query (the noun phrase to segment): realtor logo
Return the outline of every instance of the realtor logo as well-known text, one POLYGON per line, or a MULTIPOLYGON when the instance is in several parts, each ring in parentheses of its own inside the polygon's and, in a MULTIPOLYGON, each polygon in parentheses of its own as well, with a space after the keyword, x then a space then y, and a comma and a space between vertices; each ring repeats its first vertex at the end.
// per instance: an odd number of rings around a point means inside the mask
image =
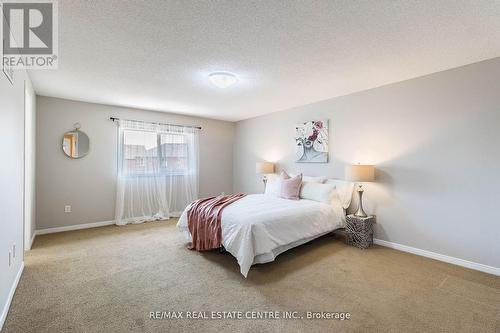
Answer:
POLYGON ((57 3, 51 0, 41 1, 24 2, 18 1, 6 1, 2 2, 2 10, 3 16, 2 31, 3 42, 2 65, 16 69, 20 68, 35 69, 55 69, 57 65, 57 3))

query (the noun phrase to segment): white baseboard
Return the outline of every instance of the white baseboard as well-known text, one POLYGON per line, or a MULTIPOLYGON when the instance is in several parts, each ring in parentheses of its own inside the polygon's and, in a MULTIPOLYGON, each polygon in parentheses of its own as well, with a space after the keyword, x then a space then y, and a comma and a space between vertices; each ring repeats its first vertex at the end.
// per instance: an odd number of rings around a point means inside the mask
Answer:
POLYGON ((11 303, 19 282, 24 269, 24 261, 23 261, 17 274, 13 284, 10 290, 7 301, 2 310, 0 317, 0 331, 1 331, 5 322, 11 303))
POLYGON ((36 230, 34 230, 30 241, 28 245, 28 248, 24 250, 31 250, 32 246, 34 242, 34 240, 36 236, 36 230))
POLYGON ((437 253, 408 246, 379 239, 374 239, 375 244, 410 253, 430 258, 452 264, 476 270, 495 275, 500 276, 500 268, 495 267, 473 262, 437 253))
POLYGON ((84 229, 113 225, 115 224, 115 221, 101 221, 103 222, 98 222, 82 224, 60 227, 41 229, 35 231, 35 235, 40 235, 54 233, 69 231, 84 229))

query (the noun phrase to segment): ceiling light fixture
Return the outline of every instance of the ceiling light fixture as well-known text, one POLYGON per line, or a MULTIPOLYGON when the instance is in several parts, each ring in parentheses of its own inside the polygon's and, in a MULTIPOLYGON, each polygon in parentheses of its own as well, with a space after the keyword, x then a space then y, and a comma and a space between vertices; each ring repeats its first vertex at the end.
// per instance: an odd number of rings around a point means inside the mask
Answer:
POLYGON ((219 88, 225 89, 226 88, 235 84, 238 80, 238 78, 234 74, 227 72, 213 72, 208 75, 210 80, 213 84, 219 88))

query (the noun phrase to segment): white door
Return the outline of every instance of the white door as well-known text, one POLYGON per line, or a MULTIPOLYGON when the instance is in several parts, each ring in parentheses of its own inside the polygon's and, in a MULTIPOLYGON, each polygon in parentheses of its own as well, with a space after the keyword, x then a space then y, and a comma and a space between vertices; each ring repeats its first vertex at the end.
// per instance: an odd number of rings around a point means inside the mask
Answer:
POLYGON ((29 81, 25 81, 25 144, 24 193, 24 246, 25 250, 30 250, 31 248, 35 227, 35 147, 35 130, 36 126, 35 119, 35 108, 36 96, 29 81))

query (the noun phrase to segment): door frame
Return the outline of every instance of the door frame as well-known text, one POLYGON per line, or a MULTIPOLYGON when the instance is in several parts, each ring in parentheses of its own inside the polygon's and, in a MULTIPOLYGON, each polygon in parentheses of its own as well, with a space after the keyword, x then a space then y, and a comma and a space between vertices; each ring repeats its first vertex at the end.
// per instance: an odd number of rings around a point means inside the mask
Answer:
POLYGON ((24 251, 30 250, 35 236, 35 232, 33 227, 35 224, 35 193, 36 189, 35 182, 35 160, 36 142, 35 138, 36 130, 36 95, 29 80, 25 80, 24 89, 24 182, 23 186, 24 188, 23 208, 24 232, 24 251))

